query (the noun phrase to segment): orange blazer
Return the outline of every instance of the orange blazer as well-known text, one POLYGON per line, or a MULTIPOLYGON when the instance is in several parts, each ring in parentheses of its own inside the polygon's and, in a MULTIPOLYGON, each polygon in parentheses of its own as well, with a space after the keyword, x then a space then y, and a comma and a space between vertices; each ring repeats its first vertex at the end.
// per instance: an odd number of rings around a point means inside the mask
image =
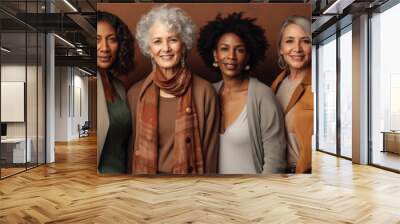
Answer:
MULTIPOLYGON (((296 173, 306 173, 311 172, 311 146, 313 130, 313 96, 311 82, 311 70, 310 70, 293 92, 287 107, 284 111, 285 121, 287 130, 295 135, 299 150, 299 158, 296 165, 296 173)), ((288 74, 288 71, 284 71, 277 76, 271 87, 276 94, 281 83, 288 74)))

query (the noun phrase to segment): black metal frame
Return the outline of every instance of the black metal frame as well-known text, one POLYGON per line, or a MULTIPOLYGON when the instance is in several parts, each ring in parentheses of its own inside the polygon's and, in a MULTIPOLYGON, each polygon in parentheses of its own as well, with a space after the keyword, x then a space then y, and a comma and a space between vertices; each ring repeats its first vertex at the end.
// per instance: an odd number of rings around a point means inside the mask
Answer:
POLYGON ((336 156, 341 158, 346 159, 351 161, 353 159, 348 157, 341 154, 341 126, 340 105, 341 101, 340 92, 341 91, 340 86, 341 75, 340 56, 340 37, 345 33, 344 30, 348 29, 349 24, 343 27, 338 26, 338 24, 335 24, 336 32, 320 41, 317 44, 316 52, 316 56, 315 60, 317 60, 316 67, 316 90, 317 88, 316 95, 316 120, 317 124, 316 125, 316 150, 320 152, 327 153, 327 154, 336 156), (319 56, 318 51, 320 43, 324 42, 333 36, 335 34, 335 38, 331 41, 336 41, 336 153, 329 152, 320 148, 319 145, 319 124, 318 126, 319 120, 319 83, 319 67, 318 60, 319 56))
MULTIPOLYGON (((39 108, 37 105, 36 112, 36 141, 37 145, 36 150, 36 161, 28 164, 28 156, 27 152, 28 142, 27 144, 28 136, 28 125, 27 98, 28 94, 27 92, 28 70, 28 34, 31 29, 36 35, 36 100, 36 104, 39 105, 39 68, 38 70, 39 62, 39 33, 43 33, 25 23, 24 24, 25 31, 20 34, 25 34, 25 69, 24 100, 24 106, 25 134, 25 169, 11 174, 6 176, 2 176, 1 167, 0 170, 0 180, 13 176, 26 171, 40 166, 47 163, 47 154, 46 150, 47 146, 47 127, 47 115, 46 111, 47 105, 46 99, 47 91, 47 84, 46 80, 47 76, 47 44, 46 35, 43 36, 42 44, 44 44, 44 51, 40 51, 45 55, 42 55, 42 60, 44 60, 44 67, 42 70, 42 75, 43 77, 42 82, 44 82, 44 98, 43 102, 44 104, 43 108, 45 113, 43 118, 44 126, 44 134, 43 138, 44 144, 42 147, 44 147, 43 163, 39 163, 39 108)), ((39 0, 36 0, 36 11, 39 12, 39 5, 38 7, 39 0)), ((27 2, 29 1, 25 0, 25 13, 27 10, 27 2)), ((1 36, 3 32, 0 32, 0 42, 1 40, 1 36)), ((0 53, 0 64, 2 60, 0 53)), ((1 70, 0 72, 0 82, 1 80, 1 70)), ((0 156, 1 154, 1 144, 0 146, 0 156)), ((6 11, 2 10, 1 11, 6 13, 6 11)), ((46 9, 47 12, 47 6, 46 9)))

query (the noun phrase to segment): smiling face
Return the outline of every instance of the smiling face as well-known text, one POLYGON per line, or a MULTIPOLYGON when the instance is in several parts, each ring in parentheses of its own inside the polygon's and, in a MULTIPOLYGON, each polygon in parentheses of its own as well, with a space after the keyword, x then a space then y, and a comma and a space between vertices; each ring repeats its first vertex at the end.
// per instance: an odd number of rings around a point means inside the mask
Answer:
POLYGON ((284 60, 288 65, 290 69, 302 69, 310 65, 311 59, 311 42, 310 38, 300 26, 295 24, 289 24, 284 30, 282 36, 282 40, 280 44, 280 53, 283 57, 284 60))
POLYGON ((227 33, 222 35, 219 40, 216 48, 213 53, 214 53, 214 58, 215 62, 217 62, 223 76, 232 77, 237 77, 241 75, 243 69, 246 65, 248 60, 248 54, 244 43, 240 37, 233 33, 227 33))
POLYGON ((157 65, 163 70, 168 69, 173 69, 177 68, 183 56, 184 44, 178 34, 172 30, 169 29, 164 25, 159 22, 155 22, 151 27, 149 31, 149 51, 150 55, 154 60, 157 65))
POLYGON ((114 62, 117 57, 118 47, 119 49, 119 43, 117 37, 116 31, 115 30, 109 23, 104 21, 101 21, 97 23, 97 64, 98 68, 106 70, 110 69, 111 66, 114 62))

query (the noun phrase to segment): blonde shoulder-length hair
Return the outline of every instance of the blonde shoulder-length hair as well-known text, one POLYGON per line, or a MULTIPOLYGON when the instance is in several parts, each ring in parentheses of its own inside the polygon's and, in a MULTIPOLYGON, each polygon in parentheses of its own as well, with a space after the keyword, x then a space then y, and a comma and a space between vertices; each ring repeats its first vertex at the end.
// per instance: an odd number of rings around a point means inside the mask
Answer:
POLYGON ((288 17, 284 22, 281 28, 278 41, 278 56, 279 54, 278 60, 278 64, 281 69, 287 69, 287 64, 284 60, 283 57, 280 53, 281 44, 283 36, 283 32, 285 31, 286 27, 292 24, 296 24, 296 25, 300 26, 309 37, 311 42, 311 22, 309 18, 302 16, 293 15, 293 16, 288 17))

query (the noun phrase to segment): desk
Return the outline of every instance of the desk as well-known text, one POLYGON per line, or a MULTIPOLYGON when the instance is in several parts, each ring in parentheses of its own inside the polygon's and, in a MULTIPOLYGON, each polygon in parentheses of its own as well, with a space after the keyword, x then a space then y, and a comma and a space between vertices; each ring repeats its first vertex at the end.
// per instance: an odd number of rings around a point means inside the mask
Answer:
POLYGON ((382 152, 390 152, 400 154, 400 132, 398 131, 384 131, 380 133, 383 133, 383 148, 382 152))
POLYGON ((26 142, 25 143, 25 138, 4 138, 6 139, 1 139, 1 159, 3 159, 8 163, 20 163, 31 162, 31 146, 32 142, 30 138, 28 138, 26 142), (27 142, 26 152, 25 150, 25 144, 27 142))

